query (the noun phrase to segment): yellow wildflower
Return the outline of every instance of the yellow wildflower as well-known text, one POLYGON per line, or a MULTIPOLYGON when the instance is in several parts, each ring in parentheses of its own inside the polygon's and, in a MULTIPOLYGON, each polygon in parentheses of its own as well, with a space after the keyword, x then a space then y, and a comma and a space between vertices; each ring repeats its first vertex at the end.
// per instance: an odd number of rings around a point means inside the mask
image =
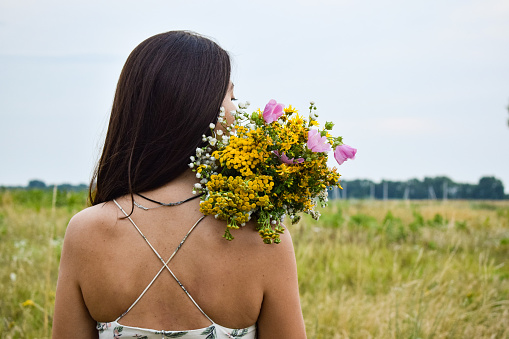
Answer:
POLYGON ((299 111, 295 108, 291 106, 293 105, 289 105, 288 107, 284 109, 284 112, 288 114, 296 113, 299 111))
POLYGON ((34 306, 35 304, 33 300, 29 299, 25 301, 22 304, 23 307, 34 306))

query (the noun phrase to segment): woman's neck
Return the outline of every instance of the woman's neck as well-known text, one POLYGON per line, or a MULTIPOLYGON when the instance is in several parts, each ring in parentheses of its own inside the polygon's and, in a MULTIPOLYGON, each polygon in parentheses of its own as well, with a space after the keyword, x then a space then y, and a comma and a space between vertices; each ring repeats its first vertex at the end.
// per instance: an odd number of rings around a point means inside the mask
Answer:
POLYGON ((138 192, 151 199, 165 203, 184 200, 192 196, 193 196, 192 190, 195 183, 199 182, 194 172, 190 168, 176 178, 164 185, 158 188, 149 191, 143 192, 138 192))

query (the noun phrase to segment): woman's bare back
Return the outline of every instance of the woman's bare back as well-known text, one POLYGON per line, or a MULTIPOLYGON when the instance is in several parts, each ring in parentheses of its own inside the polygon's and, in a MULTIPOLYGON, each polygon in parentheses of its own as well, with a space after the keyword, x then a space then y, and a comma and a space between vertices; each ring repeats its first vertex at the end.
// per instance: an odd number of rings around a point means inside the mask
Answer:
MULTIPOLYGON (((223 237, 226 222, 207 216, 198 224, 168 265, 173 272, 204 312, 216 323, 229 328, 245 328, 257 323, 259 338, 265 333, 275 334, 276 329, 289 335, 293 330, 297 337, 301 337, 304 330, 299 300, 295 259, 291 238, 287 231, 282 237, 282 244, 263 244, 252 223, 233 231, 234 241, 227 241, 223 237)), ((61 324, 74 318, 89 317, 88 322, 111 322, 123 314, 140 295, 163 266, 159 259, 133 225, 113 202, 107 202, 86 209, 75 216, 69 223, 63 250, 59 281, 65 289, 58 292, 64 299, 81 299, 84 305, 66 305, 62 302, 57 303, 55 311, 61 324), (72 314, 72 307, 76 308, 76 314, 72 314), (66 308, 66 313, 59 309, 66 308)), ((167 270, 163 271, 139 301, 121 320, 122 325, 169 330, 189 330, 207 327, 211 323, 198 309, 167 270)), ((199 198, 178 206, 156 208, 146 211, 135 207, 131 217, 144 235, 164 260, 168 259, 191 228, 203 215, 199 212, 199 198)), ((178 201, 189 196, 190 176, 148 193, 150 197, 160 201, 178 201)), ((130 197, 115 199, 128 214, 132 205, 130 197)), ((135 200, 141 202, 141 198, 135 196, 135 200)))
MULTIPOLYGON (((168 265, 200 306, 216 323, 233 328, 244 328, 256 323, 263 299, 264 258, 263 251, 271 249, 263 245, 252 227, 242 229, 236 232, 236 239, 230 243, 221 237, 225 222, 219 222, 210 216, 200 222, 168 265), (222 305, 220 310, 215 305, 222 305)), ((85 302, 93 318, 100 322, 112 321, 125 312, 147 286, 163 265, 132 224, 113 203, 109 202, 89 209, 82 213, 98 221, 90 223, 85 230, 83 248, 84 262, 79 279, 85 302)), ((136 306, 123 319, 123 324, 140 327, 174 329, 189 329, 205 327, 210 324, 193 304, 169 272, 163 271, 136 306)), ((153 246, 165 260, 169 258, 189 230, 200 217, 198 200, 194 200, 181 206, 167 207, 146 211, 135 208, 131 217, 153 246)), ((130 211, 131 205, 127 198, 118 200, 125 210, 130 211)))

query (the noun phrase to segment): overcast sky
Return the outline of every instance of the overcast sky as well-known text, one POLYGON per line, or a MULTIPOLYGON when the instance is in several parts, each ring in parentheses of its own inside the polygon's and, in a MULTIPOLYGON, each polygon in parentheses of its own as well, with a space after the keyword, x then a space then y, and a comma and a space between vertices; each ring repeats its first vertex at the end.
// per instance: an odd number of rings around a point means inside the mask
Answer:
POLYGON ((270 99, 305 110, 310 100, 316 101, 320 121, 331 120, 336 124, 334 134, 343 136, 346 143, 358 149, 357 159, 339 167, 343 179, 404 180, 429 176, 445 175, 458 182, 476 183, 483 176, 495 176, 502 180, 509 193, 509 128, 507 123, 509 98, 509 0, 352 1, 315 0, 303 1, 210 1, 204 0, 168 1, 123 1, 0 0, 0 185, 26 185, 30 179, 39 179, 49 183, 87 183, 101 149, 117 79, 127 57, 134 47, 149 36, 169 30, 188 29, 212 37, 232 55, 234 67, 232 75, 238 99, 251 101, 252 108, 261 107, 270 99))

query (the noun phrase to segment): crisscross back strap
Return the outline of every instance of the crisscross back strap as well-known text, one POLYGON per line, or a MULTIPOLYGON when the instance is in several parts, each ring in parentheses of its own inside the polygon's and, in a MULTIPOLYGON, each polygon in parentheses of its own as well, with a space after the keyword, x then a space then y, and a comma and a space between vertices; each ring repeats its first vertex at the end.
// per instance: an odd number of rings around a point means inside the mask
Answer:
POLYGON ((149 241, 129 215, 125 211, 114 198, 113 201, 126 217, 133 225, 138 232, 146 242, 163 265, 156 275, 140 295, 134 302, 120 317, 116 319, 117 322, 129 312, 145 294, 162 272, 165 268, 169 271, 172 276, 189 298, 202 314, 212 323, 214 323, 210 318, 201 308, 192 297, 187 290, 179 280, 168 266, 168 264, 179 250, 190 234, 195 228, 205 217, 205 215, 198 220, 196 222, 187 233, 181 241, 168 260, 165 261, 149 241))

